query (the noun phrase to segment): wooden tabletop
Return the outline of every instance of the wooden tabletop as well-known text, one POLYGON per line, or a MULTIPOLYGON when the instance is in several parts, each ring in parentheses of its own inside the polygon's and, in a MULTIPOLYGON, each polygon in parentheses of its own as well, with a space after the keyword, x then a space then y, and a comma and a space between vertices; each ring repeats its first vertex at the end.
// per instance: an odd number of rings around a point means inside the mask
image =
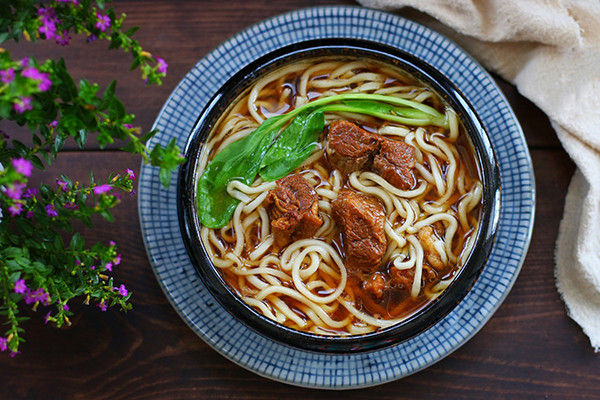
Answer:
MULTIPOLYGON (((116 223, 99 222, 95 230, 84 229, 87 240, 116 241, 124 260, 115 276, 133 290, 134 309, 126 315, 116 311, 103 313, 97 307, 71 306, 77 314, 72 327, 60 330, 44 326, 42 312, 30 313, 32 319, 25 324, 27 341, 15 359, 0 354, 0 399, 140 399, 144 398, 245 399, 494 399, 600 399, 600 356, 594 354, 585 335, 569 317, 555 287, 553 254, 566 191, 575 167, 562 149, 545 115, 531 103, 518 94, 513 86, 497 79, 519 118, 528 141, 536 173, 537 211, 532 243, 520 276, 505 302, 482 330, 463 347, 430 368, 401 380, 376 387, 348 392, 329 392, 293 387, 262 378, 230 362, 209 347, 184 324, 162 293, 149 265, 141 237, 135 199, 126 199, 115 211, 116 223)), ((136 37, 149 51, 166 59, 169 64, 169 73, 162 87, 145 88, 136 72, 128 72, 129 58, 125 55, 107 51, 105 43, 84 44, 84 38, 76 38, 67 49, 48 43, 9 46, 13 56, 64 57, 71 72, 106 86, 114 77, 119 81, 118 92, 129 111, 137 114, 137 123, 148 129, 169 94, 184 75, 199 59, 225 39, 251 24, 280 13, 319 3, 311 0, 255 0, 190 2, 163 0, 159 1, 119 1, 116 10, 128 13, 128 24, 142 26, 136 37)), ((109 149, 102 152, 92 139, 84 151, 79 151, 71 142, 52 167, 38 178, 52 183, 61 172, 84 181, 92 168, 96 176, 106 176, 111 172, 131 168, 139 172, 139 157, 109 149)), ((2 124, 4 130, 26 136, 24 131, 2 124)))

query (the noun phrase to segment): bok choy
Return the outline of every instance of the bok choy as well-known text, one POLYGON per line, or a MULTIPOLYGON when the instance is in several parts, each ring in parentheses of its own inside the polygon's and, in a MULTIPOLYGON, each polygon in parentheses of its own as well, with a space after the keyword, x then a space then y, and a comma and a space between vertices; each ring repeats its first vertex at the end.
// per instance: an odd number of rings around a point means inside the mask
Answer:
POLYGON ((254 131, 245 137, 230 144, 214 156, 198 181, 197 192, 197 211, 202 224, 210 228, 221 228, 228 223, 239 201, 227 194, 227 184, 233 180, 238 180, 250 186, 258 173, 264 181, 273 181, 285 176, 302 164, 314 150, 324 127, 324 114, 331 113, 347 112, 368 115, 381 119, 411 126, 422 126, 431 125, 448 128, 447 117, 434 108, 418 102, 391 96, 359 93, 348 93, 321 98, 303 105, 285 114, 275 116, 266 120, 254 131))

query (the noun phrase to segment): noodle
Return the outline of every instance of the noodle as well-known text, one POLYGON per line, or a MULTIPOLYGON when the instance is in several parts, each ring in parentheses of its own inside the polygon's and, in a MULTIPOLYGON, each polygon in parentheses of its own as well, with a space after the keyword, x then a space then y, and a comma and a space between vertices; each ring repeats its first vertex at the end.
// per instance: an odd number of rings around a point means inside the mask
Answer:
POLYGON ((233 179, 226 188, 229 195, 240 201, 230 222, 221 229, 201 228, 201 239, 210 259, 245 303, 267 317, 292 328, 324 335, 363 334, 396 324, 424 306, 448 287, 466 260, 475 241, 481 207, 482 185, 478 178, 472 149, 456 114, 431 90, 399 70, 370 61, 335 61, 322 59, 298 62, 282 67, 259 79, 233 103, 217 124, 200 152, 197 173, 201 174, 212 157, 229 144, 250 134, 267 118, 289 111, 317 98, 348 92, 374 93, 410 99, 437 108, 448 119, 448 129, 430 126, 416 128, 379 120, 370 116, 345 113, 326 113, 326 123, 342 118, 349 119, 388 139, 403 141, 415 148, 414 186, 406 190, 399 189, 377 174, 366 170, 353 172, 347 178, 329 166, 322 141, 297 170, 315 189, 318 198, 319 214, 323 221, 313 238, 298 240, 280 249, 276 247, 265 200, 269 192, 278 185, 274 182, 263 182, 259 177, 250 186, 233 179), (410 278, 408 287, 395 287, 386 298, 378 302, 364 293, 362 283, 346 269, 338 230, 331 216, 331 205, 344 187, 379 198, 386 214, 385 233, 388 245, 379 271, 390 276, 397 274, 410 278), (423 239, 423 229, 429 229, 429 241, 423 239))

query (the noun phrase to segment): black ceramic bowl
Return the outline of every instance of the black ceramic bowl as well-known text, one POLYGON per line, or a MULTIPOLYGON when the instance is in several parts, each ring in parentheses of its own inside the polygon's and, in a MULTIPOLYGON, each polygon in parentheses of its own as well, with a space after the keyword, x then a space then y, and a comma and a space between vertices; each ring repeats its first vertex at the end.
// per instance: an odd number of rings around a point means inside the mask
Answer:
POLYGON ((449 79, 424 61, 399 49, 368 41, 345 39, 321 39, 298 43, 281 48, 255 60, 231 77, 212 98, 199 116, 186 147, 187 162, 180 170, 178 184, 178 211, 180 226, 188 253, 202 281, 223 307, 236 318, 263 336, 290 346, 317 352, 341 353, 373 350, 404 341, 426 330, 446 315, 465 297, 484 267, 491 250, 498 224, 500 201, 500 180, 495 155, 485 130, 475 111, 463 95, 449 79), (333 337, 299 331, 280 324, 260 314, 243 302, 227 284, 209 259, 200 239, 200 222, 195 211, 196 167, 201 147, 221 114, 234 99, 259 77, 282 65, 298 60, 323 56, 364 57, 388 63, 404 70, 436 91, 458 114, 473 144, 483 185, 482 212, 476 243, 468 259, 451 284, 443 293, 416 313, 398 324, 369 334, 333 337))

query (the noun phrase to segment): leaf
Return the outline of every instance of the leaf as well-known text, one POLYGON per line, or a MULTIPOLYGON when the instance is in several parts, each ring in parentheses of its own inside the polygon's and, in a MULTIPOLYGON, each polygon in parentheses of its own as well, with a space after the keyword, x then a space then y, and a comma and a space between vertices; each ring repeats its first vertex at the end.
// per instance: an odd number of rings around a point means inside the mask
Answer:
POLYGON ((164 187, 168 187, 170 185, 171 177, 171 170, 168 168, 160 168, 159 175, 159 179, 162 184, 164 187))
POLYGON ((8 258, 13 258, 20 257, 22 254, 22 249, 17 247, 9 247, 5 249, 4 250, 5 256, 8 258))
POLYGON ((109 118, 113 121, 119 120, 124 117, 126 113, 125 108, 123 104, 118 98, 114 97, 113 97, 109 105, 109 118))
POLYGON ((105 90, 103 95, 102 102, 103 105, 101 107, 103 108, 107 107, 110 102, 114 96, 116 88, 116 80, 113 80, 105 90))
POLYGON ((29 150, 29 149, 26 145, 21 142, 17 140, 13 139, 12 142, 12 144, 14 148, 17 153, 23 156, 27 154, 29 150))
POLYGON ((70 244, 70 248, 75 251, 79 251, 83 250, 85 243, 84 238, 80 235, 79 231, 72 236, 70 244))
POLYGON ((100 215, 104 218, 109 222, 114 222, 114 218, 112 214, 107 210, 105 210, 100 212, 100 215))
POLYGON ((13 283, 15 282, 19 279, 21 275, 21 271, 14 271, 16 272, 11 273, 9 277, 9 281, 13 283))
POLYGON ((60 80, 60 82, 54 82, 59 94, 64 101, 70 101, 78 96, 78 91, 74 81, 70 75, 67 71, 64 59, 61 58, 54 66, 54 72, 60 80))
POLYGON ((140 64, 140 57, 135 57, 130 67, 130 69, 131 71, 137 68, 140 64))
POLYGON ((63 147, 65 142, 65 137, 64 137, 60 134, 56 136, 53 146, 53 149, 54 153, 58 153, 63 147))
POLYGON ((197 187, 198 192, 197 201, 198 213, 203 225, 212 228, 219 228, 225 225, 229 220, 239 202, 227 193, 227 186, 229 182, 235 179, 239 180, 246 184, 250 184, 254 180, 263 158, 280 128, 286 120, 286 114, 267 119, 254 131, 245 137, 230 144, 213 158, 200 178, 197 187))
POLYGON ((32 162, 35 167, 41 170, 44 170, 44 166, 43 163, 38 156, 33 155, 33 156, 30 157, 30 161, 32 162))
POLYGON ((63 249, 64 247, 64 245, 62 239, 59 235, 55 235, 53 241, 53 246, 55 250, 59 251, 63 249))
POLYGON ((9 119, 12 106, 12 103, 8 101, 0 101, 0 118, 5 119, 9 119))
POLYGON ((266 181, 273 181, 285 176, 302 164, 312 153, 324 128, 324 115, 322 111, 318 111, 308 114, 300 114, 283 130, 273 145, 262 160, 259 175, 266 181))
POLYGON ((89 132, 85 129, 80 129, 78 132, 77 136, 75 137, 75 141, 79 147, 79 148, 83 149, 84 146, 87 141, 88 133, 89 132))
POLYGON ((137 26, 135 26, 131 28, 124 32, 124 34, 130 37, 140 28, 137 26))

